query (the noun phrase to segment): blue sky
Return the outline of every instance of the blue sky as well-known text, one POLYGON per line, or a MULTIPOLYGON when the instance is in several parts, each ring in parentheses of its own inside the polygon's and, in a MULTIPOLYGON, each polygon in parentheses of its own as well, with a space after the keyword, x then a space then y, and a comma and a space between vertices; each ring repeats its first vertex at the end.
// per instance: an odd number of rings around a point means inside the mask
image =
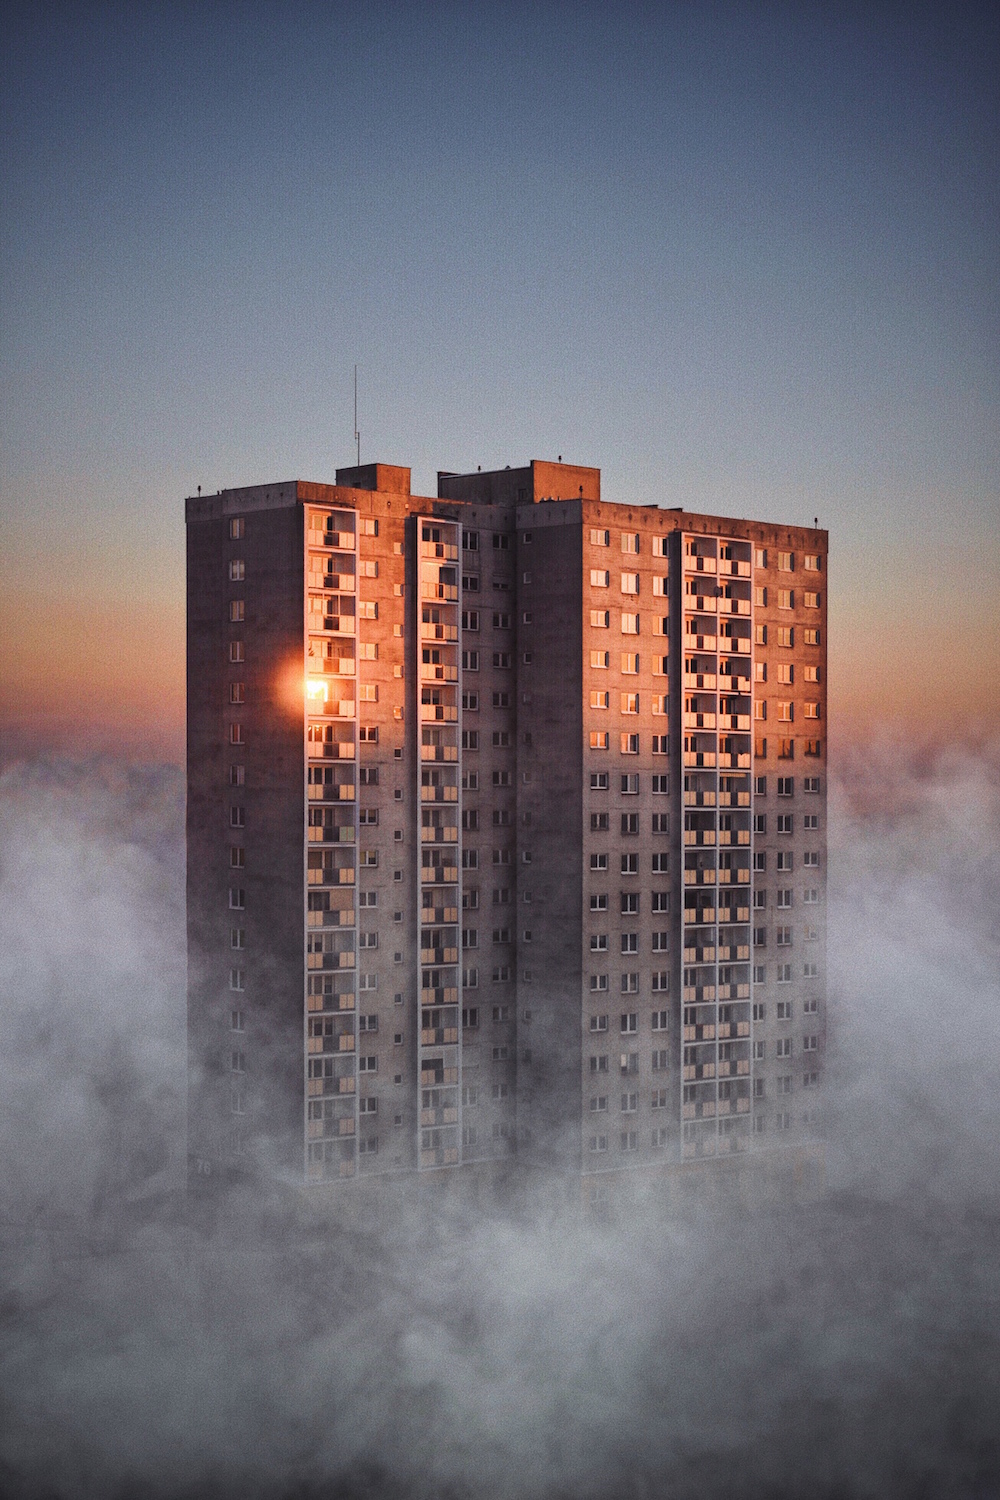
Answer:
MULTIPOLYGON (((8 10, 3 84, 2 377, 5 590, 25 637, 10 710, 22 724, 43 598, 54 560, 97 687, 115 662, 138 720, 176 719, 182 673, 182 496, 191 490, 291 476, 324 479, 353 456, 352 369, 360 365, 362 457, 412 465, 416 490, 433 490, 435 471, 563 456, 603 468, 605 497, 828 526, 832 534, 832 646, 847 710, 864 715, 863 663, 873 693, 929 672, 940 710, 976 721, 978 700, 1000 697, 988 642, 999 623, 995 596, 969 630, 968 590, 996 592, 1000 545, 998 382, 998 21, 995 7, 619 5, 95 5, 8 10), (134 653, 142 639, 163 685, 154 702, 134 653)), ((926 682, 917 697, 896 694, 904 719, 928 702, 926 682)))

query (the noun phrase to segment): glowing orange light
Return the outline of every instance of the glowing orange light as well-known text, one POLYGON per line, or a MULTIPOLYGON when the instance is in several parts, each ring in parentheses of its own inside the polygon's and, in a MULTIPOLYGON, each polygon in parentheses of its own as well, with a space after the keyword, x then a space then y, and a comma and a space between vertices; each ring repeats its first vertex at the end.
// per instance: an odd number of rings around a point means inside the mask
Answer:
POLYGON ((308 699, 315 701, 326 701, 328 694, 327 685, 324 681, 312 679, 306 681, 306 695, 308 699))

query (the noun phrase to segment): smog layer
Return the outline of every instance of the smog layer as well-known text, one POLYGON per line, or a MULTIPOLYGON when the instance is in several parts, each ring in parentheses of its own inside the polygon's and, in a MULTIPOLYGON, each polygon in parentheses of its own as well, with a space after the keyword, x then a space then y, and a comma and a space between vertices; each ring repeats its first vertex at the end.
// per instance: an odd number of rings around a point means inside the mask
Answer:
POLYGON ((580 1223, 545 1183, 506 1205, 398 1194, 380 1223, 295 1209, 291 1195, 235 1199, 215 1213, 185 1211, 182 1193, 184 1082, 183 784, 179 770, 115 764, 13 764, 0 777, 0 1112, 1 1494, 50 1500, 131 1497, 661 1497, 675 1500, 994 1496, 1000 1488, 1000 1113, 1000 751, 938 750, 920 757, 886 742, 846 755, 831 801, 830 1042, 826 1082, 827 1188, 814 1202, 705 1201, 673 1214, 639 1210, 623 1223, 580 1223))

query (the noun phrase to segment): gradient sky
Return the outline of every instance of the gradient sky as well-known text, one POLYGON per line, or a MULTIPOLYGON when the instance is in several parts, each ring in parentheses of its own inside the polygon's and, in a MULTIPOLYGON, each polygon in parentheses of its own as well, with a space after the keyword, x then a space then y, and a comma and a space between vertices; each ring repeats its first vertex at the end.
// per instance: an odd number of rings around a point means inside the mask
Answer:
POLYGON ((1000 731, 1000 318, 998 314, 1000 30, 996 5, 202 4, 7 7, 2 25, 2 503, 3 725, 8 753, 111 749, 178 758, 183 750, 183 495, 287 477, 327 479, 353 456, 352 366, 360 364, 362 458, 412 465, 415 491, 434 493, 435 472, 556 457, 601 467, 604 497, 829 528, 831 703, 842 734, 862 732, 886 710, 908 734, 1000 731))

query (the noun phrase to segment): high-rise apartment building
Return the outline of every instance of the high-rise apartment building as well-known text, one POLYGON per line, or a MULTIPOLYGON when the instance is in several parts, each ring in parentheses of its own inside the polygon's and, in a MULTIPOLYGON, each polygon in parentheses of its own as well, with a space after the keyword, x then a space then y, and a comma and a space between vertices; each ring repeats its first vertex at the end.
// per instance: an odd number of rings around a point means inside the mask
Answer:
POLYGON ((511 1158, 583 1174, 586 1189, 698 1160, 750 1155, 809 1137, 821 1100, 825 1029, 826 533, 601 499, 599 470, 536 461, 526 468, 439 477, 437 498, 411 495, 409 470, 377 464, 338 472, 335 486, 293 480, 188 500, 188 814, 190 1157, 194 1174, 260 1167, 311 1183, 374 1174, 462 1169, 511 1158))

